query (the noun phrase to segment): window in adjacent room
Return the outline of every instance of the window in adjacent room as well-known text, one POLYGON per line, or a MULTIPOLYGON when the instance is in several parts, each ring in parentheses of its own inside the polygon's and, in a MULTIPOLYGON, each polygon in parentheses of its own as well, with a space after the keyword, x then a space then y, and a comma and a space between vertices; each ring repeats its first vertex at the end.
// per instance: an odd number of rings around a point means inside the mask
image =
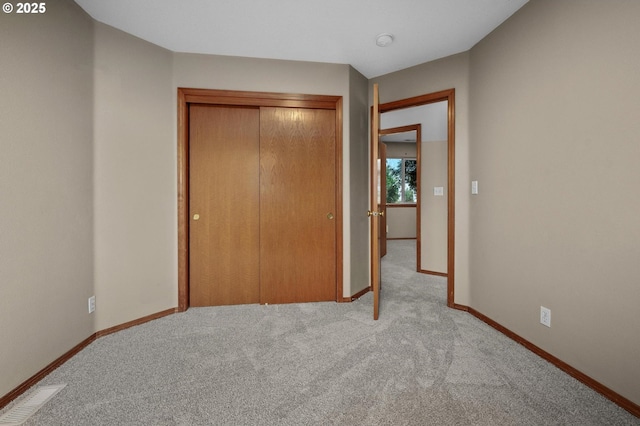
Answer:
POLYGON ((416 203, 417 199, 416 180, 416 170, 417 162, 415 158, 387 158, 386 167, 386 178, 387 204, 408 204, 416 203))

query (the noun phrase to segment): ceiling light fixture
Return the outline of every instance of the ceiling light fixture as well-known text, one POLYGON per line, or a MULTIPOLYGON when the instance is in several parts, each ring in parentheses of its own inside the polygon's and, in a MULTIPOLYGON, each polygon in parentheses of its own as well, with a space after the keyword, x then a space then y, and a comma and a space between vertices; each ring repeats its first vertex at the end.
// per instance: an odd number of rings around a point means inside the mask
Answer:
POLYGON ((379 34, 376 38, 376 42, 377 46, 382 47, 386 47, 390 45, 394 40, 394 36, 392 34, 386 33, 381 33, 383 34, 379 34))

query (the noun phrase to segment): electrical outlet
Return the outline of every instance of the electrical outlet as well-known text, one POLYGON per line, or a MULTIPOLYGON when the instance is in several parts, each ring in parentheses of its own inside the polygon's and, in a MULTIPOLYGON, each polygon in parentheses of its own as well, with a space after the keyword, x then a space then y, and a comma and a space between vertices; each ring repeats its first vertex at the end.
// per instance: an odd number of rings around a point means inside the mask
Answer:
POLYGON ((541 306, 540 309, 540 323, 548 327, 551 327, 551 310, 545 307, 541 306))
POLYGON ((91 296, 88 300, 88 311, 89 313, 93 313, 95 310, 95 305, 96 301, 95 300, 95 296, 91 296))

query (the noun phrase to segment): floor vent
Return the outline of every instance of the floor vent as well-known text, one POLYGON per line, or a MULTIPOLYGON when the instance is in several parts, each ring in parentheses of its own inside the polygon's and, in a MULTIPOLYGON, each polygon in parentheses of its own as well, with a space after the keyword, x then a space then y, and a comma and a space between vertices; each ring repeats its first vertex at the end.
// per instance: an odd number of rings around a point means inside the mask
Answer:
POLYGON ((66 386, 66 384, 62 384, 60 385, 42 386, 37 388, 27 397, 20 401, 11 409, 0 417, 0 426, 8 426, 19 425, 24 422, 39 409, 56 394, 66 386))

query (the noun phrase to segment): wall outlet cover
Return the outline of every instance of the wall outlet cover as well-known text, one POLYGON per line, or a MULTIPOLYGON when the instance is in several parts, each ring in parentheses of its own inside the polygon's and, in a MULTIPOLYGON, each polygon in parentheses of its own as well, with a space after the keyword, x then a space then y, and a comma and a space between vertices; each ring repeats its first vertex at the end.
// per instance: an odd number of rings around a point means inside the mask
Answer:
POLYGON ((540 323, 548 327, 551 327, 551 313, 550 309, 543 306, 541 306, 540 309, 540 323))

